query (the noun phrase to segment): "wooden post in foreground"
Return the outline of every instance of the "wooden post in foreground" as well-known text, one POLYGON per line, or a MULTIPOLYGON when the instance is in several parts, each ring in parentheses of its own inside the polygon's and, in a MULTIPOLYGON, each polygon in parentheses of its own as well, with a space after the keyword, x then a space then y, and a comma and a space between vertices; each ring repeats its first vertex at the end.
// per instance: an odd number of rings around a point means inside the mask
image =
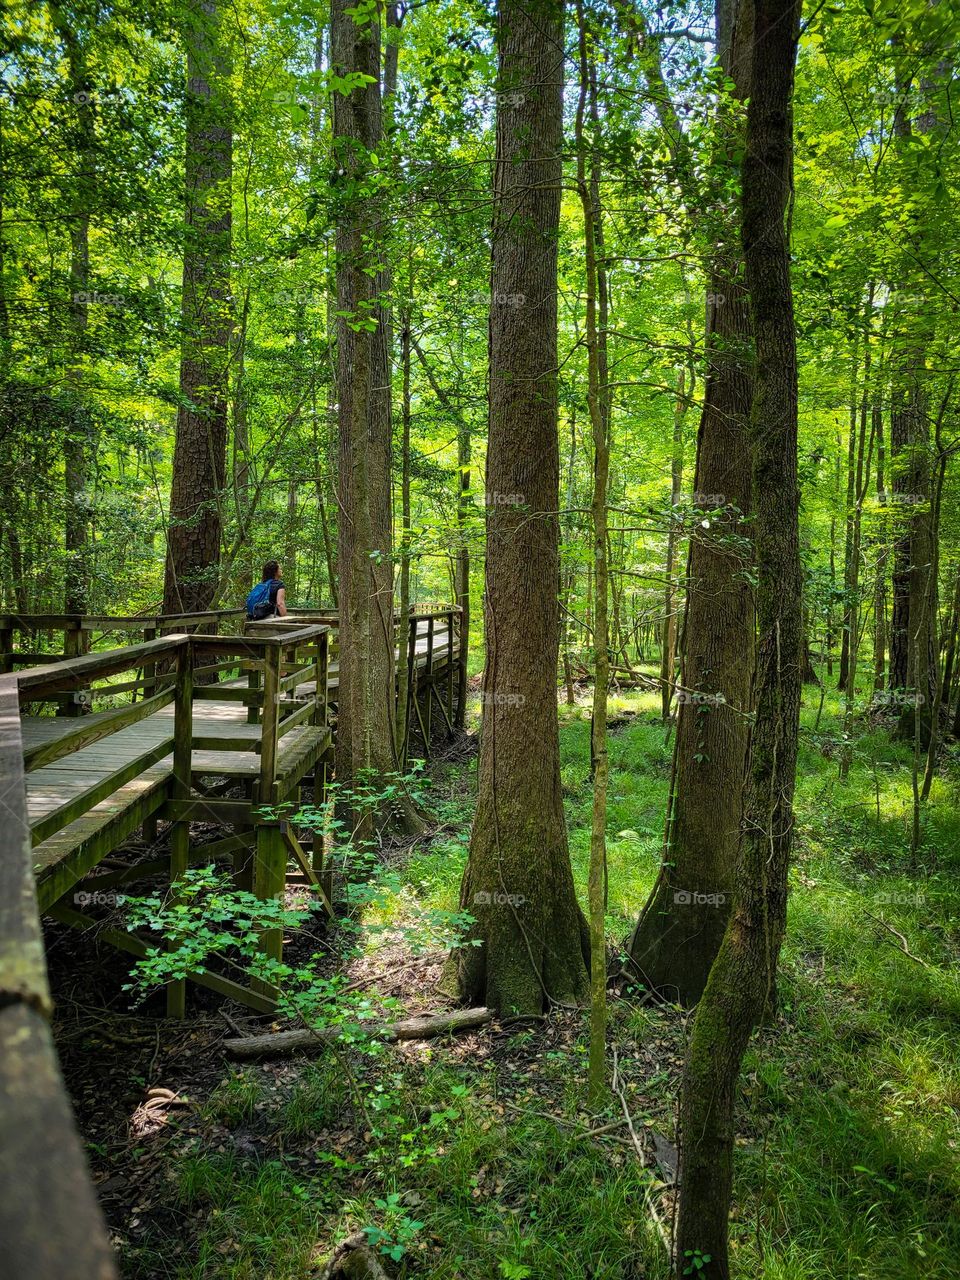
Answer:
POLYGON ((4 798, 4 821, 0 827, 0 1136, 0 1233, 4 1275, 42 1280, 117 1280, 114 1260, 58 1065, 48 1020, 51 1006, 36 897, 23 775, 22 743, 16 682, 7 678, 0 681, 0 791, 4 798))
POLYGON ((427 692, 424 729, 428 747, 432 737, 432 707, 434 676, 434 640, 435 620, 432 613, 427 622, 427 650, 425 672, 425 681, 427 692))
MULTIPOLYGON (((170 797, 174 800, 188 800, 191 793, 192 771, 193 643, 190 639, 179 648, 177 657, 175 695, 173 771, 170 797)), ((176 892, 176 883, 186 871, 189 863, 190 835, 189 820, 178 819, 173 825, 170 843, 170 882, 172 891, 176 892)), ((167 990, 167 1016, 173 1018, 184 1018, 186 998, 185 979, 169 982, 167 990)))
MULTIPOLYGON (((261 745, 261 769, 255 797, 256 803, 261 806, 274 806, 277 802, 276 774, 278 748, 280 685, 283 649, 280 640, 270 638, 265 643, 261 745)), ((263 900, 281 898, 284 890, 287 857, 286 846, 279 821, 258 821, 256 825, 253 884, 254 893, 263 900)), ((264 953, 270 958, 280 960, 282 953, 282 929, 264 931, 261 942, 264 953)), ((270 984, 254 980, 251 987, 259 993, 271 997, 277 993, 270 984)))
MULTIPOLYGON (((329 656, 329 632, 325 631, 318 637, 315 667, 315 700, 313 723, 315 727, 327 727, 327 691, 329 656)), ((313 833, 312 850, 312 865, 327 893, 329 900, 329 888, 325 885, 329 878, 324 869, 325 855, 323 833, 318 830, 313 833)), ((320 809, 325 801, 326 791, 326 751, 323 756, 317 760, 314 769, 313 804, 316 809, 320 809)))
POLYGON ((14 638, 14 632, 12 627, 4 625, 0 627, 0 673, 8 673, 13 671, 14 667, 13 660, 14 638))
POLYGON ((455 722, 454 699, 455 674, 456 670, 454 659, 454 611, 450 610, 446 615, 447 625, 447 703, 448 737, 453 738, 453 727, 455 722))

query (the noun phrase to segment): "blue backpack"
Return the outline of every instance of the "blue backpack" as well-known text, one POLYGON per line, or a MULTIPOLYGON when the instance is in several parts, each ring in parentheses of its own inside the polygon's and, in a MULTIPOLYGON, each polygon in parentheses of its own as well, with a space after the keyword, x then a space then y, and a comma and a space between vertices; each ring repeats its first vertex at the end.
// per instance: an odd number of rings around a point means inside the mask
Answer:
POLYGON ((274 580, 268 579, 257 584, 249 593, 246 599, 246 610, 248 620, 262 620, 272 615, 275 611, 275 605, 271 599, 271 590, 274 585, 274 580))

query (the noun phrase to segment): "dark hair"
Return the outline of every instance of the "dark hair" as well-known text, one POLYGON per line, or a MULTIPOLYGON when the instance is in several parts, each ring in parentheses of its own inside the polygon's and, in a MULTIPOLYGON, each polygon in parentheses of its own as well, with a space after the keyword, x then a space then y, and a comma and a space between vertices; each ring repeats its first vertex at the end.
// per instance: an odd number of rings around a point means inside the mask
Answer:
POLYGON ((273 559, 264 563, 262 573, 262 581, 272 580, 278 573, 280 568, 279 560, 273 559))

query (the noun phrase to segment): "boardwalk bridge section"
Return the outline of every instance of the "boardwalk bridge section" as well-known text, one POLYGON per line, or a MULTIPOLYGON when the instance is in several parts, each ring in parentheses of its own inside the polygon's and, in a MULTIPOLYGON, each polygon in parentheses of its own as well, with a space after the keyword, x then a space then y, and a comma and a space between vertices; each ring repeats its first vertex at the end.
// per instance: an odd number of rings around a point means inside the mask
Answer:
MULTIPOLYGON (((40 918, 46 915, 141 957, 150 943, 126 930, 104 927, 81 908, 103 893, 152 876, 174 885, 192 862, 228 861, 237 884, 266 899, 281 897, 289 877, 316 887, 331 912, 329 853, 319 835, 304 849, 290 824, 275 814, 286 802, 322 803, 333 757, 338 681, 337 616, 294 610, 287 618, 246 624, 238 610, 151 618, 0 615, 0 1131, 0 1235, 12 1250, 7 1259, 18 1276, 113 1276, 113 1264, 58 1071, 48 1020, 50 1009, 40 918), (101 865, 139 831, 150 844, 150 856, 125 866, 101 865), (193 844, 193 822, 215 823, 230 832, 212 843, 193 844), (44 651, 41 638, 63 634, 63 652, 44 651)), ((436 709, 452 733, 463 676, 458 609, 428 606, 396 620, 397 664, 405 672, 407 741, 415 725, 429 754, 436 709)), ((275 1007, 269 987, 243 984, 225 973, 192 973, 189 979, 264 1013, 275 1007)), ((185 982, 172 982, 167 989, 168 1014, 184 1015, 185 982)), ((274 930, 261 940, 266 954, 280 958, 283 934, 274 930)))

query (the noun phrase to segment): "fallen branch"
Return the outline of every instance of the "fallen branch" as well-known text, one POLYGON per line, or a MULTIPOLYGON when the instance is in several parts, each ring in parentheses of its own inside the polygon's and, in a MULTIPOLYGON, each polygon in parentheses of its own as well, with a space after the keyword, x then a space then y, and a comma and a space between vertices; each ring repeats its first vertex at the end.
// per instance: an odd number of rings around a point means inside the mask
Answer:
MULTIPOLYGON (((232 1057, 246 1060, 279 1056, 297 1052, 316 1053, 340 1037, 341 1030, 338 1026, 316 1030, 305 1029, 224 1040, 224 1045, 232 1057)), ((492 1011, 484 1006, 470 1009, 414 1017, 370 1028, 370 1033, 380 1040, 388 1042, 424 1039, 481 1026, 493 1019, 492 1011)))
MULTIPOLYGON (((617 1048, 613 1045, 613 1071, 612 1088, 620 1100, 626 1124, 638 1158, 642 1167, 646 1167, 649 1163, 641 1142, 635 1130, 626 1099, 623 1091, 619 1085, 619 1068, 617 1048)), ((649 1186, 645 1185, 643 1189, 643 1196, 646 1206, 668 1256, 672 1258, 673 1252, 671 1238, 655 1203, 649 1186)))
POLYGON ((944 972, 935 965, 931 964, 921 957, 916 955, 910 951, 907 937, 880 917, 868 912, 868 917, 879 924, 897 939, 900 945, 894 948, 908 958, 933 972, 944 972))

